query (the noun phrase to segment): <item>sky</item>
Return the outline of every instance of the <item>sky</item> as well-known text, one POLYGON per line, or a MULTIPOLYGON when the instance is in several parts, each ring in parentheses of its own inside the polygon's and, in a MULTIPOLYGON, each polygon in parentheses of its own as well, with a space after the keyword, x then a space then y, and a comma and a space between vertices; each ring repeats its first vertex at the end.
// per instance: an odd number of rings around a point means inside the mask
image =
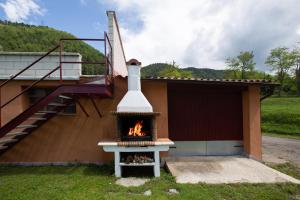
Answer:
POLYGON ((38 25, 44 25, 72 33, 77 37, 94 38, 103 38, 103 32, 107 30, 107 23, 106 10, 115 10, 117 15, 126 58, 137 58, 145 65, 160 62, 170 62, 174 61, 181 67, 189 67, 222 69, 226 67, 225 58, 237 56, 242 51, 253 51, 255 56, 256 68, 260 70, 268 71, 269 67, 263 64, 271 49, 281 46, 293 48, 300 43, 300 0, 189 0, 0 0, 0 18, 16 22, 21 22, 38 25))

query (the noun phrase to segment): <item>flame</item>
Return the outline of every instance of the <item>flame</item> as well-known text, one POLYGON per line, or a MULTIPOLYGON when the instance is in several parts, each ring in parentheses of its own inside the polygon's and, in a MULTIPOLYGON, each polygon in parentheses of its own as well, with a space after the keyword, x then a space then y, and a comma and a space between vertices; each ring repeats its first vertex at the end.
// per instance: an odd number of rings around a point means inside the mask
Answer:
POLYGON ((131 136, 143 136, 147 135, 143 132, 142 133, 143 121, 137 121, 134 127, 133 128, 129 128, 129 130, 128 135, 131 136))

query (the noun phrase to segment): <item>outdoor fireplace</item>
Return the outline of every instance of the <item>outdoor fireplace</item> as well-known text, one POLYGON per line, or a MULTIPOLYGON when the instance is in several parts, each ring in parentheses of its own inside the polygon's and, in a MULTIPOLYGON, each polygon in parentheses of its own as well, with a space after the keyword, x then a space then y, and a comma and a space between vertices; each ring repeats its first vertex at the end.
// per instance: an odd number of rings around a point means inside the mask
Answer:
POLYGON ((117 110, 112 112, 115 117, 117 123, 116 132, 118 140, 111 142, 99 142, 98 145, 103 147, 104 151, 109 152, 114 152, 115 162, 115 174, 117 177, 121 177, 123 167, 153 167, 154 176, 159 177, 160 175, 160 157, 159 152, 164 151, 168 151, 170 145, 175 144, 167 138, 157 138, 157 116, 161 113, 154 112, 152 106, 141 91, 140 73, 141 63, 135 59, 131 59, 128 63, 128 91, 117 106, 117 110))
POLYGON ((117 132, 118 140, 122 142, 124 141, 128 141, 128 143, 118 143, 121 144, 129 145, 131 144, 144 146, 144 143, 139 143, 138 141, 156 141, 157 137, 156 122, 156 116, 160 113, 153 112, 152 106, 141 91, 140 73, 141 63, 135 59, 131 59, 128 63, 128 91, 117 106, 117 111, 112 113, 116 116, 117 124, 117 132), (129 143, 132 141, 136 141, 138 142, 133 143, 129 143))

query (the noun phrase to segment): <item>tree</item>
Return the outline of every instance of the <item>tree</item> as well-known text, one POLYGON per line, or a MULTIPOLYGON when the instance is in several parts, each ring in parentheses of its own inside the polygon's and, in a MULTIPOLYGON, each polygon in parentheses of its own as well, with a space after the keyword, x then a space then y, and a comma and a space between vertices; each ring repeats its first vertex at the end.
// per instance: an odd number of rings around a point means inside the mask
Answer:
POLYGON ((294 68, 295 76, 295 80, 297 91, 297 96, 300 96, 300 48, 296 48, 292 51, 292 55, 294 60, 294 68))
MULTIPOLYGON (((59 40, 62 38, 75 38, 75 36, 66 32, 61 31, 51 28, 44 26, 39 26, 29 25, 21 23, 16 23, 5 21, 0 21, 0 51, 25 52, 46 52, 58 44, 59 40)), ((82 60, 92 62, 100 62, 104 60, 103 53, 99 52, 99 51, 83 41, 64 41, 64 51, 69 52, 79 52, 82 56, 82 60)), ((104 73, 104 65, 93 65, 83 64, 82 66, 83 74, 88 74, 92 75, 104 73)))
POLYGON ((225 71, 227 71, 226 73, 229 77, 233 76, 230 74, 234 74, 233 75, 234 80, 236 78, 238 78, 239 70, 240 70, 239 65, 238 59, 236 58, 227 58, 226 61, 228 69, 225 71))
POLYGON ((161 71, 159 72, 159 76, 166 77, 173 77, 178 78, 182 77, 187 78, 191 78, 192 76, 192 72, 188 71, 184 71, 179 68, 179 65, 176 64, 174 60, 172 63, 165 65, 165 68, 161 71))
POLYGON ((279 96, 281 96, 281 93, 283 88, 283 84, 286 77, 289 71, 294 64, 294 55, 290 52, 288 48, 284 47, 277 47, 279 48, 272 49, 269 56, 267 58, 265 62, 267 65, 271 66, 272 71, 276 71, 277 76, 277 80, 278 80, 280 84, 279 89, 279 96))
POLYGON ((254 56, 253 51, 241 51, 239 55, 237 57, 231 58, 230 57, 226 59, 226 61, 228 69, 234 72, 234 78, 237 78, 237 73, 238 75, 240 71, 240 78, 245 79, 246 77, 246 73, 254 70, 254 67, 256 63, 254 61, 254 56))

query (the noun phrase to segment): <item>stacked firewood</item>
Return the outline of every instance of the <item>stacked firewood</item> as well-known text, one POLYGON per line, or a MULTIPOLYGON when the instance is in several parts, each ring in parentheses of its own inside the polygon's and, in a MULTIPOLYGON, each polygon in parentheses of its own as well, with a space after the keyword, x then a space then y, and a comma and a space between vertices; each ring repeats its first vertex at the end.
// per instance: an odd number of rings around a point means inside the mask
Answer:
POLYGON ((130 155, 126 156, 128 157, 123 157, 122 160, 122 162, 125 162, 126 164, 135 163, 141 164, 146 163, 150 163, 154 162, 154 159, 144 154, 134 153, 136 154, 130 155))

